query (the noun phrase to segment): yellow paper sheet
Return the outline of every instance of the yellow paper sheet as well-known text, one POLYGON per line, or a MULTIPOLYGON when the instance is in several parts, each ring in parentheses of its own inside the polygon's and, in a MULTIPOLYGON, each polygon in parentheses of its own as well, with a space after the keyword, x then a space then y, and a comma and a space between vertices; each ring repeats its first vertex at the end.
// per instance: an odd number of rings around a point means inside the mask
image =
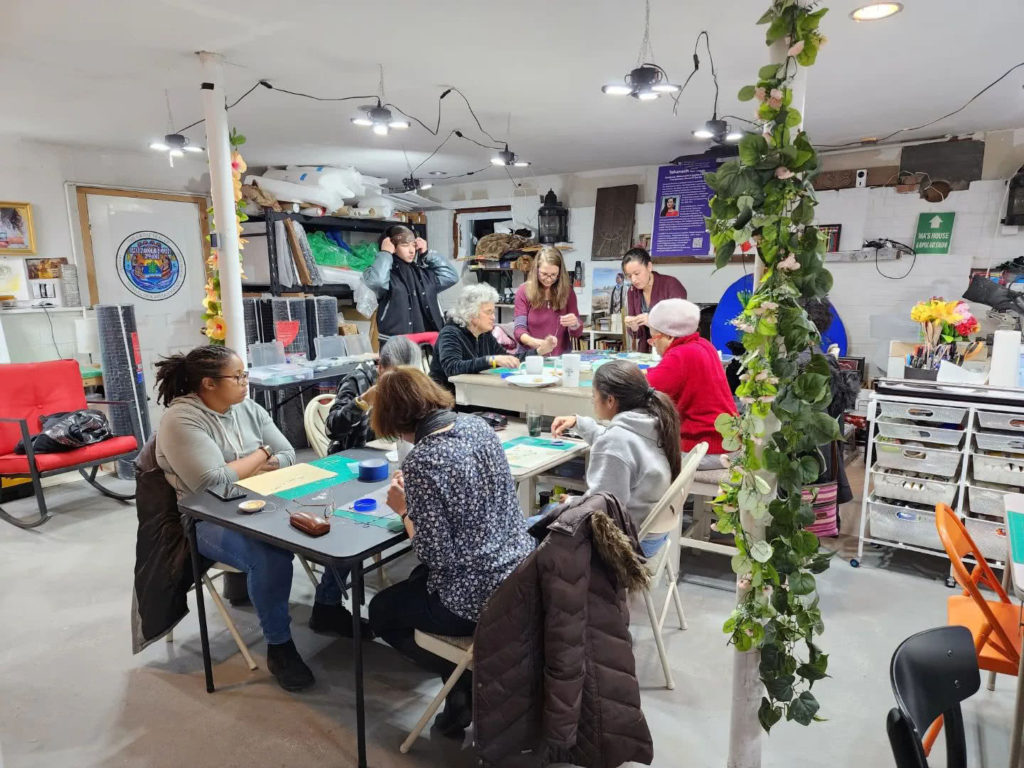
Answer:
POLYGON ((306 484, 334 477, 336 473, 327 470, 310 464, 301 463, 267 473, 258 475, 238 481, 238 485, 259 494, 268 496, 306 484))

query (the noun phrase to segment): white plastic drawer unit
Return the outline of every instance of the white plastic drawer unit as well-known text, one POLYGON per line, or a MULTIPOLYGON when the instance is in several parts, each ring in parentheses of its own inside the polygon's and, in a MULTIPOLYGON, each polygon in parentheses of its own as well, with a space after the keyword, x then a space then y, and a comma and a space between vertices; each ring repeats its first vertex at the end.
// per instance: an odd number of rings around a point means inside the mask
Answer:
POLYGON ((1013 458, 979 453, 974 455, 973 462, 974 479, 994 483, 1002 486, 1006 486, 1008 491, 1021 492, 1024 488, 1024 457, 1013 458))
POLYGON ((873 497, 868 500, 870 535, 873 537, 936 550, 943 550, 942 544, 937 532, 934 513, 921 509, 890 504, 873 497))
POLYGON ((872 475, 875 495, 884 499, 893 499, 931 506, 942 503, 953 507, 958 488, 958 484, 946 482, 923 476, 902 475, 895 472, 884 472, 874 471, 872 475))
POLYGON ((1024 454, 1024 434, 987 432, 980 431, 975 433, 975 440, 978 448, 985 451, 1004 452, 1024 454))
POLYGON ((1006 561, 1008 554, 1008 541, 1005 523, 968 517, 965 521, 965 526, 972 539, 978 546, 985 558, 995 560, 1006 561))
POLYGON ((992 430, 1012 431, 1024 433, 1024 418, 1019 414, 996 412, 978 411, 978 421, 981 429, 992 430))
POLYGON ((914 446, 881 442, 875 442, 874 447, 876 466, 933 475, 946 479, 957 480, 956 475, 962 456, 961 452, 933 448, 929 446, 914 446))
POLYGON ((932 443, 946 446, 959 447, 966 431, 903 423, 896 423, 880 420, 876 422, 879 434, 885 437, 903 440, 911 440, 932 443))
POLYGON ((954 407, 925 404, 881 401, 880 406, 882 417, 940 424, 962 425, 968 409, 954 407))

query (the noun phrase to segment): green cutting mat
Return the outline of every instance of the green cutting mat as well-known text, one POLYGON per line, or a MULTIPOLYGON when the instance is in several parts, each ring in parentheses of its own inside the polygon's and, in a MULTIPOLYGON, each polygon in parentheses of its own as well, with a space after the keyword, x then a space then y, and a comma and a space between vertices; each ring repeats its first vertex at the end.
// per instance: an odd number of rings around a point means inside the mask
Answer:
POLYGON ((397 532, 403 529, 404 525, 399 517, 395 515, 391 515, 384 517, 363 514, 339 508, 335 510, 334 516, 345 518, 364 525, 371 525, 397 532))
POLYGON ((359 462, 348 459, 341 456, 328 456, 309 463, 315 466, 336 473, 334 477, 327 478, 280 492, 274 495, 287 500, 294 500, 353 480, 358 477, 358 468, 359 462))
POLYGON ((556 444, 554 440, 550 438, 522 436, 503 443, 503 449, 509 449, 521 445, 544 448, 561 451, 567 451, 574 447, 574 443, 566 442, 562 444, 556 444))

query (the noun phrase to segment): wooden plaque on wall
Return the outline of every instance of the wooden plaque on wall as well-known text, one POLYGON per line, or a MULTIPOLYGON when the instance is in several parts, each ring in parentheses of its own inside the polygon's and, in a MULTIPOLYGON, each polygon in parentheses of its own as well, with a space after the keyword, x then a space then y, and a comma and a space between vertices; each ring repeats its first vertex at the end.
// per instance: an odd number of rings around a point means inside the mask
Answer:
POLYGON ((631 245, 635 220, 638 184, 597 189, 592 246, 592 259, 619 261, 631 245))

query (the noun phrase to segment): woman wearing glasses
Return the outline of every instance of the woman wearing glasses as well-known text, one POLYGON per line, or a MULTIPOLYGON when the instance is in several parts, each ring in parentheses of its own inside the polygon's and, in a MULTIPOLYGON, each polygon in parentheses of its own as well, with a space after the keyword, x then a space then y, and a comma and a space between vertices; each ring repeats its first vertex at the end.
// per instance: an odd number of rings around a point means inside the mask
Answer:
MULTIPOLYGON (((179 496, 210 489, 225 494, 235 481, 294 464, 295 452, 264 408, 248 398, 248 373, 237 353, 223 346, 204 346, 157 361, 156 388, 159 402, 167 407, 156 438, 156 461, 179 496)), ((233 566, 246 574, 249 595, 261 623, 267 646, 267 666, 282 687, 292 692, 312 686, 315 678, 296 650, 291 638, 288 600, 292 581, 292 553, 202 520, 196 524, 197 545, 202 556, 233 566)), ((317 589, 310 625, 315 630, 351 636, 352 616, 341 604, 342 591, 328 571, 317 589)))

